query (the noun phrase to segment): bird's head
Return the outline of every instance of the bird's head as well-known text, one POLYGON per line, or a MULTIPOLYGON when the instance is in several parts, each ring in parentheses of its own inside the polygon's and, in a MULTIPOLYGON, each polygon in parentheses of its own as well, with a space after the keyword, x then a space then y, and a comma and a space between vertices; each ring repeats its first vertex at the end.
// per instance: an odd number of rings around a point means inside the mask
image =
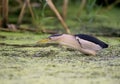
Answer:
POLYGON ((51 41, 58 41, 61 37, 63 34, 54 34, 48 37, 51 41))
POLYGON ((43 39, 37 42, 38 43, 46 43, 53 42, 57 42, 60 41, 58 40, 62 38, 60 37, 64 34, 54 34, 45 39, 43 39))

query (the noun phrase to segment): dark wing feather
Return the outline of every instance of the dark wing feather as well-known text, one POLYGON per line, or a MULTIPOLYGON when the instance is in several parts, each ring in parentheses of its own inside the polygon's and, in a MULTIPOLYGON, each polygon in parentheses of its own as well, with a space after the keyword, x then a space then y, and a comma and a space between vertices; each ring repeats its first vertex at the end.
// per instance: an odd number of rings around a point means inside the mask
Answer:
POLYGON ((108 44, 107 44, 102 41, 101 41, 98 39, 92 36, 84 34, 77 34, 73 36, 78 36, 80 38, 94 43, 97 44, 103 48, 107 48, 108 46, 108 44))

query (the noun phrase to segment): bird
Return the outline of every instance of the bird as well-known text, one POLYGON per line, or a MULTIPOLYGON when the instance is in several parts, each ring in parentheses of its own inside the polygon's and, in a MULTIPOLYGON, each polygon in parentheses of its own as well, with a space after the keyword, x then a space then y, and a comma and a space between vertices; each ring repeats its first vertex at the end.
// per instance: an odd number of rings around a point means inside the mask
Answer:
POLYGON ((77 34, 73 35, 69 34, 54 34, 50 36, 46 39, 40 41, 37 43, 42 42, 42 43, 47 42, 55 42, 61 45, 64 45, 70 48, 72 48, 79 51, 84 54, 88 55, 92 55, 95 56, 99 50, 103 49, 104 48, 108 48, 108 44, 104 42, 93 36, 85 34, 77 34))

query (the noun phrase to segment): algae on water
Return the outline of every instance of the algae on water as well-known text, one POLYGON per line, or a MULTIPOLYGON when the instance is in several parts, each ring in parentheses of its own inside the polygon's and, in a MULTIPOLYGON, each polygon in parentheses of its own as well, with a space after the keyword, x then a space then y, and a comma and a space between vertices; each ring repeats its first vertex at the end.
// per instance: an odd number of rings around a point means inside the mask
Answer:
MULTIPOLYGON (((119 84, 120 82, 120 38, 114 38, 110 39, 109 37, 99 37, 100 39, 105 41, 109 43, 110 47, 106 49, 104 49, 98 52, 97 56, 87 56, 82 54, 78 51, 77 51, 70 49, 65 48, 58 45, 54 45, 38 46, 39 47, 33 46, 14 46, 0 45, 0 83, 3 84, 31 84, 48 84, 48 82, 51 84, 80 84, 78 83, 87 84, 112 84, 114 83, 119 84)), ((0 38, 0 43, 12 44, 23 45, 27 44, 31 45, 35 45, 38 40, 44 38, 45 38, 49 35, 42 35, 27 33, 14 33, 0 32, 0 35, 4 36, 6 38, 0 38)))

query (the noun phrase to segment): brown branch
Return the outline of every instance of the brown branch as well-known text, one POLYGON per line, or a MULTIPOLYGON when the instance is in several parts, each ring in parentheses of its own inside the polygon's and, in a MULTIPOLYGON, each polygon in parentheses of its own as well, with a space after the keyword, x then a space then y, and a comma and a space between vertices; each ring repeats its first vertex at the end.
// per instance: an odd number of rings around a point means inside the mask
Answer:
POLYGON ((63 18, 65 21, 67 12, 68 4, 69 0, 64 0, 63 7, 63 18))
POLYGON ((0 16, 2 16, 2 0, 0 0, 1 4, 0 2, 0 16))
POLYGON ((35 21, 35 17, 33 12, 32 7, 30 3, 30 0, 27 0, 27 4, 31 14, 33 21, 35 21))
POLYGON ((18 21, 17 23, 20 24, 22 20, 25 10, 26 6, 27 6, 27 2, 25 1, 23 5, 19 16, 18 21))
POLYGON ((1 4, 2 2, 2 7, 0 8, 2 11, 1 10, 2 14, 1 12, 2 16, 2 19, 0 25, 1 23, 0 27, 1 26, 5 28, 7 28, 8 20, 8 0, 2 0, 1 4))
POLYGON ((3 0, 3 5, 2 3, 3 11, 3 15, 2 15, 5 20, 6 20, 6 23, 8 23, 8 0, 3 0))
POLYGON ((35 17, 30 3, 30 0, 25 0, 25 1, 22 7, 19 18, 18 19, 18 24, 20 24, 22 20, 23 16, 25 12, 25 8, 28 6, 30 13, 32 17, 33 21, 35 21, 35 17))
POLYGON ((70 31, 67 25, 64 21, 63 19, 54 5, 52 1, 53 0, 46 0, 47 3, 51 9, 56 15, 57 17, 60 21, 62 25, 66 31, 66 33, 70 33, 70 31))
POLYGON ((79 17, 81 13, 85 7, 87 1, 86 0, 82 0, 82 2, 81 2, 79 10, 77 16, 79 17))

